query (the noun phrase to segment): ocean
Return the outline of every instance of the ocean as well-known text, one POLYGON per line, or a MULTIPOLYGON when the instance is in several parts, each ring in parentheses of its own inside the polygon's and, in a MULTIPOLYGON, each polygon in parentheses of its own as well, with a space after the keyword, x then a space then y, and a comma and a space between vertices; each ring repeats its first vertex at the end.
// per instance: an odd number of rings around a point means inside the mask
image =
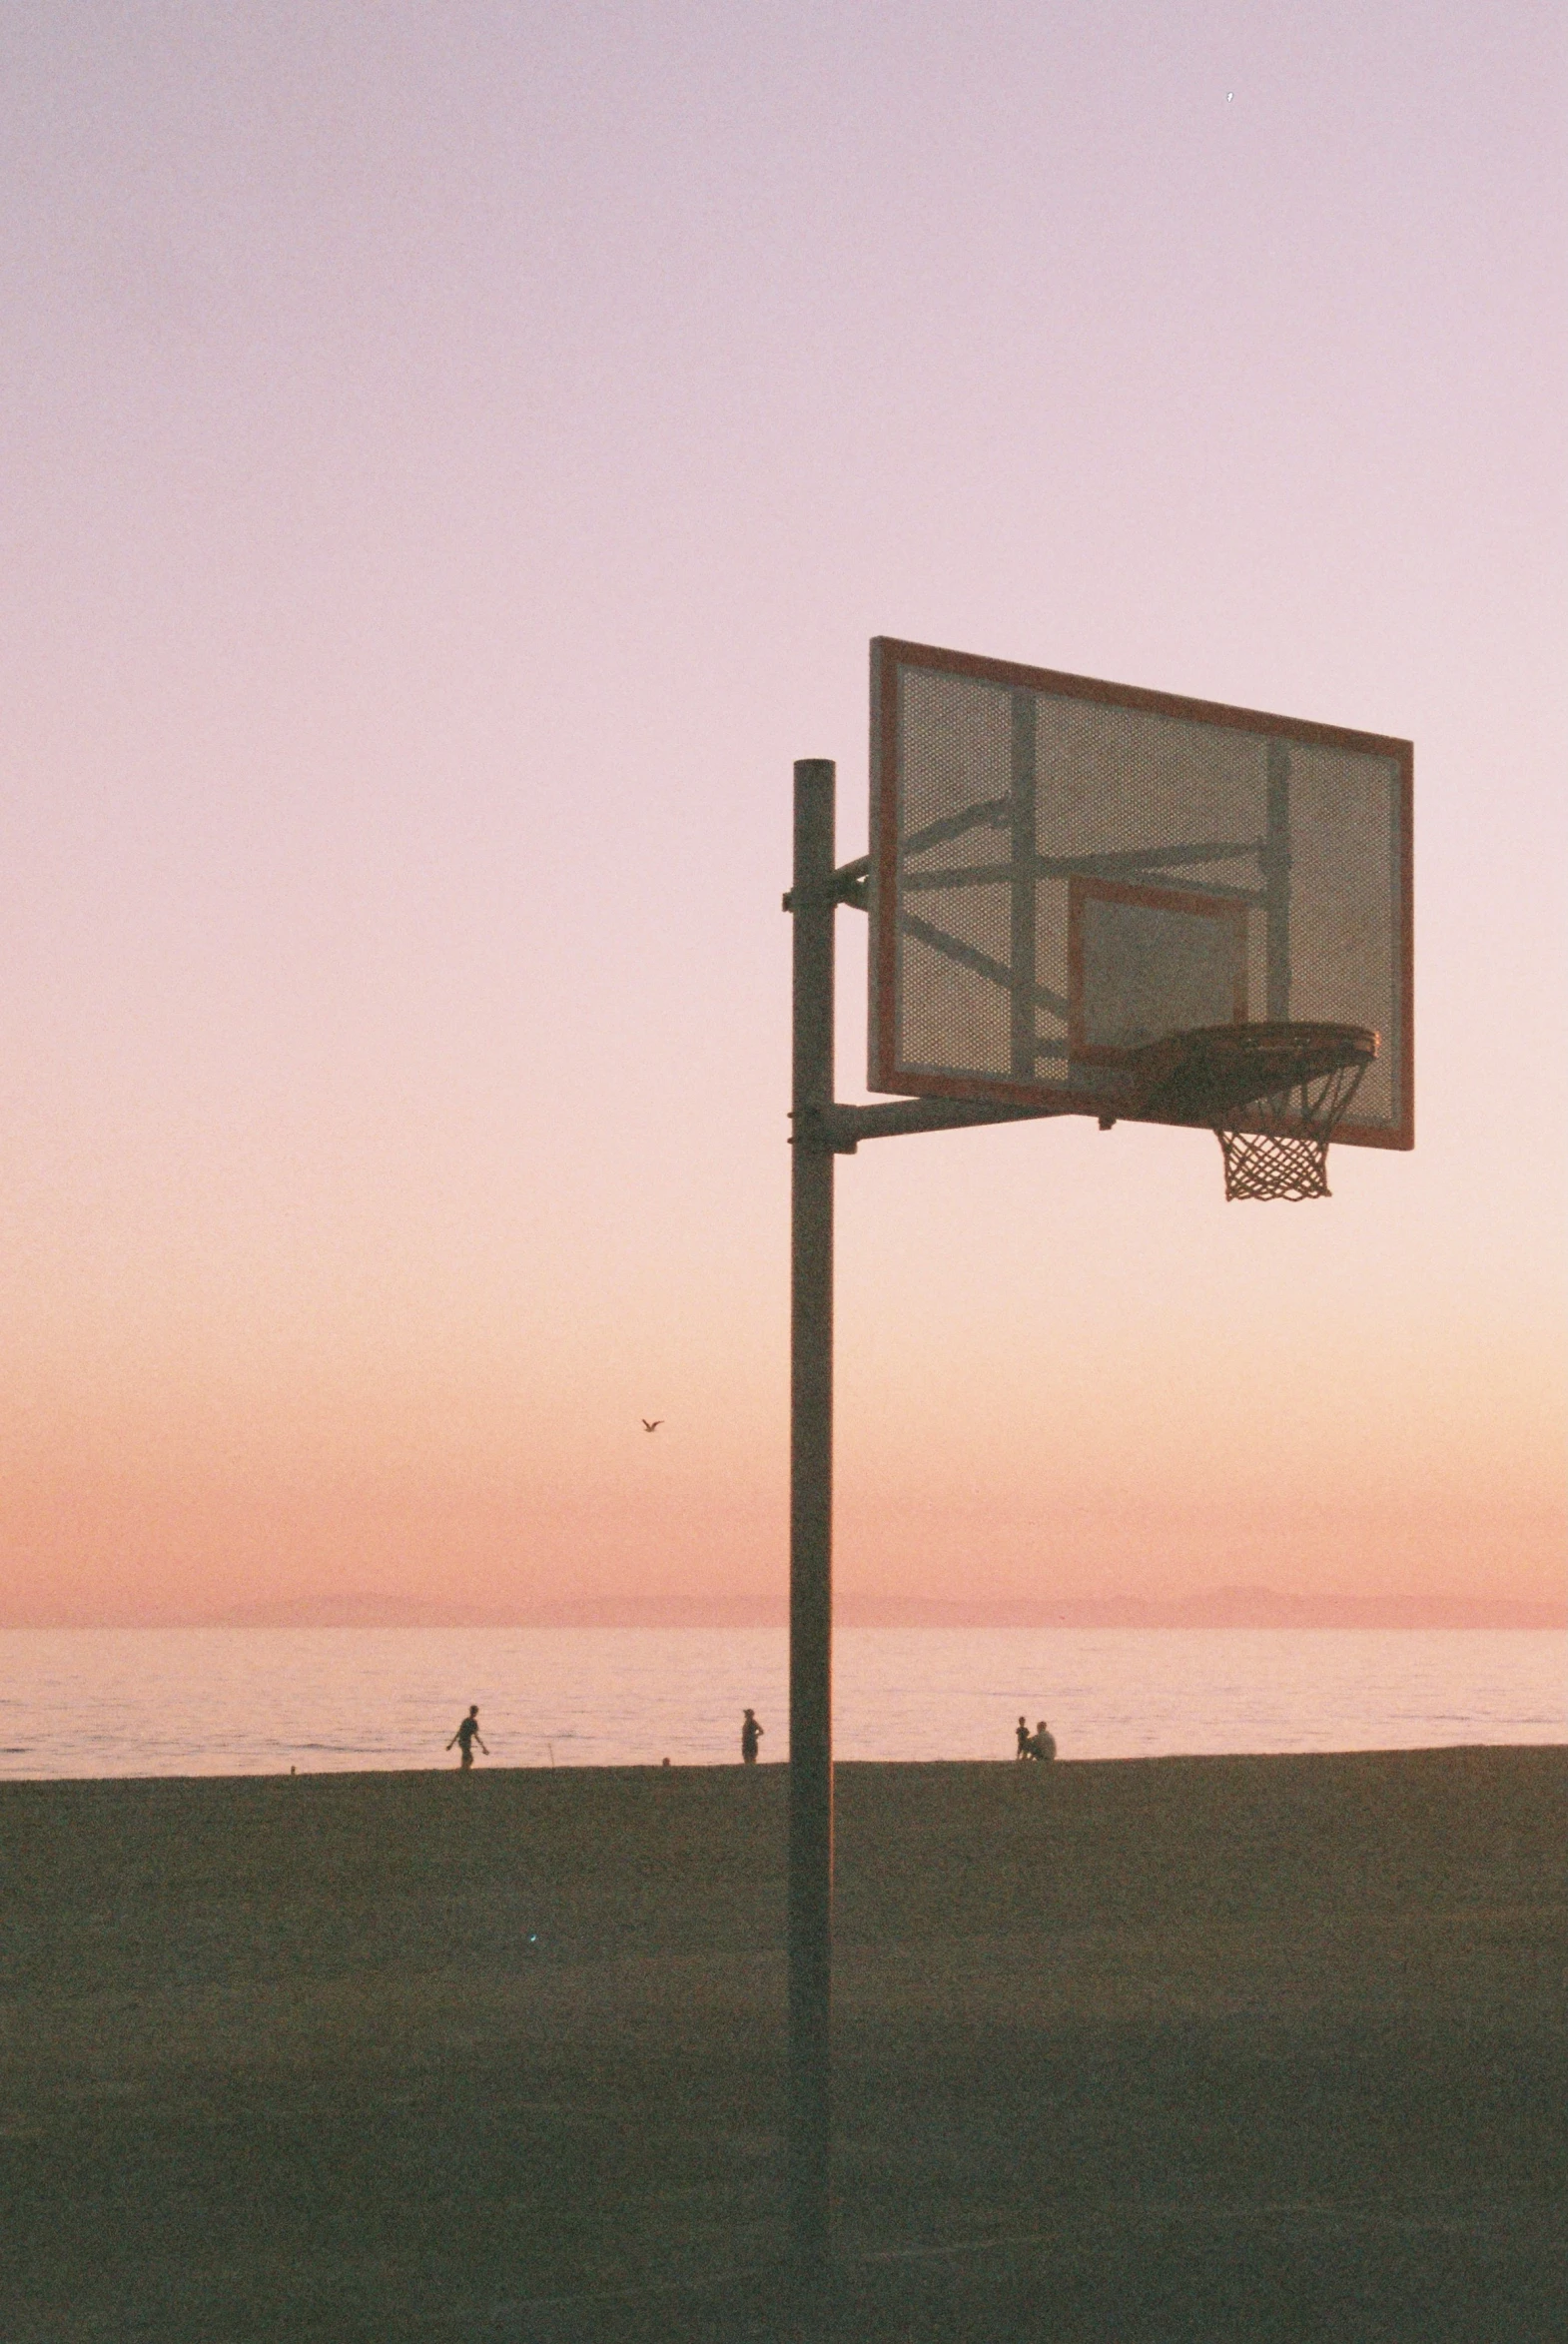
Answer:
MULTIPOLYGON (((754 1706, 764 1729, 763 1762, 787 1757, 787 1642, 782 1630, 518 1629, 195 1629, 0 1632, 0 1776, 25 1779, 405 1769, 454 1764, 442 1746, 474 1701, 491 1764, 517 1767, 727 1763, 736 1760, 743 1707, 754 1706)), ((1010 1759, 1017 1717, 1048 1720, 1063 1760, 1568 1742, 1568 1634, 1547 1631, 842 1629, 836 1640, 836 1755, 849 1760, 1010 1759)))

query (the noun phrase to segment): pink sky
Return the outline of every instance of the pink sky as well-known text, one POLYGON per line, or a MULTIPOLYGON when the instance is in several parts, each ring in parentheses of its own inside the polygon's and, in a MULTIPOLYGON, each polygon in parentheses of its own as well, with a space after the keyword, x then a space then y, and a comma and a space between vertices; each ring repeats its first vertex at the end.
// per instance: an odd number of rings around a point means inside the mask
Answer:
MULTIPOLYGON (((789 780, 795 756, 839 758, 843 854, 865 847, 867 639, 878 631, 1416 740, 1418 1077, 1416 1153, 1337 1152, 1330 1204, 1226 1209, 1211 1139, 1076 1123, 878 1144, 840 1168, 839 1581, 847 1602, 1176 1596, 1246 1582, 1306 1592, 1554 1600, 1563 1592, 1563 33, 1549 5, 1060 6, 113 5, 45 0, 0 24, 6 318, 0 1043, 4 1175, 0 1623, 182 1620, 250 1604, 371 1591, 528 1617, 559 1603, 776 1615, 785 1577, 789 780)), ((842 914, 842 1095, 863 1087, 864 926, 842 914)))

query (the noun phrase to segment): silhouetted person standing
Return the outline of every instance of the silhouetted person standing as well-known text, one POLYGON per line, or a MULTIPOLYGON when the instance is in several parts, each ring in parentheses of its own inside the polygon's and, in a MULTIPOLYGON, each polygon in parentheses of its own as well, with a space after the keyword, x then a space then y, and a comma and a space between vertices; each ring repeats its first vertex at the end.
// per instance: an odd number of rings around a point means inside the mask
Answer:
POLYGON ((752 1709, 746 1708, 744 1715, 741 1737, 741 1752, 743 1764, 750 1766, 757 1763, 760 1739, 764 1730, 758 1722, 752 1709))
POLYGON ((1028 1761, 1032 1756, 1030 1733, 1025 1716, 1021 1715, 1018 1720, 1016 1730, 1016 1756, 1019 1761, 1028 1761))
POLYGON ((473 1764, 472 1746, 476 1740, 480 1749, 485 1755, 489 1754, 479 1735, 477 1705, 473 1705, 446 1746, 449 1751, 454 1745, 460 1748, 459 1766, 461 1770, 470 1770, 473 1764))

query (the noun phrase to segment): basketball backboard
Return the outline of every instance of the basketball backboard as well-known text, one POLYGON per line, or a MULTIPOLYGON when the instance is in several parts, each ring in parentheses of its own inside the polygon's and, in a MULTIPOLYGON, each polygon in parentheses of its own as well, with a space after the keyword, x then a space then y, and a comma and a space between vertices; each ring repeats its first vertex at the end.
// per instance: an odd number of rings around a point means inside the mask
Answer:
POLYGON ((1338 1144, 1412 1147, 1411 743, 881 638, 872 643, 870 1089, 1158 1122, 1211 1122, 1149 1098, 1135 1070, 1167 1036, 1224 1025, 1314 1021, 1374 1029, 1379 1039, 1338 1144))

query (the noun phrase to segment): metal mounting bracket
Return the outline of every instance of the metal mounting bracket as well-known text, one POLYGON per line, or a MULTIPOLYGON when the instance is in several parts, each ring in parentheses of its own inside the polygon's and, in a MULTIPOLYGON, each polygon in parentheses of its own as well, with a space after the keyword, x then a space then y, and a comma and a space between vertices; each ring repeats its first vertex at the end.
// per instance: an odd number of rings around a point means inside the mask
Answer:
MULTIPOLYGON (((831 885, 831 901, 866 912, 869 908, 869 856, 863 856, 835 869, 831 885)), ((793 890, 782 896, 782 908, 787 914, 794 910, 793 890)))
POLYGON ((954 1102, 932 1099, 903 1099, 863 1106, 835 1105, 801 1111, 793 1120, 797 1128, 791 1139, 836 1155, 854 1155, 862 1140, 1048 1119, 1062 1111, 1050 1108, 954 1102))

